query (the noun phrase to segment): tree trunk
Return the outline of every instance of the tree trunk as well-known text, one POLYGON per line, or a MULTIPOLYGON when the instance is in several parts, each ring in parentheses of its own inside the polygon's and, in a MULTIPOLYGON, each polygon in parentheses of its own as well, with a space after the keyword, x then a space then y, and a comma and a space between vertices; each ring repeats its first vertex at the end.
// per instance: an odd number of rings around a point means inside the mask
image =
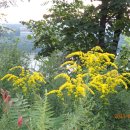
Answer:
POLYGON ((108 11, 107 7, 108 9, 108 1, 106 0, 102 0, 102 5, 100 13, 101 16, 99 26, 99 32, 98 45, 102 47, 104 50, 105 48, 105 32, 107 20, 107 15, 108 11))
MULTIPOLYGON (((117 49, 120 38, 120 35, 123 29, 124 28, 119 27, 118 26, 116 31, 115 29, 113 43, 114 45, 113 46, 112 53, 116 54, 117 49)), ((116 17, 116 21, 121 20, 122 20, 124 10, 123 12, 123 9, 119 11, 116 17)))
POLYGON ((115 29, 114 35, 113 44, 112 53, 116 54, 117 49, 118 45, 120 39, 121 29, 117 29, 116 31, 115 29))

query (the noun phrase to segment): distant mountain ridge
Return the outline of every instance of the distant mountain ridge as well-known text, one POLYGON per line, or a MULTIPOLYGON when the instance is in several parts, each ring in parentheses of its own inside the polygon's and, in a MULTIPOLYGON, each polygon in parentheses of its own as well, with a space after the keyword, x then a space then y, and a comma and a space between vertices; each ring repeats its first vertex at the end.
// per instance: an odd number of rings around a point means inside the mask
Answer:
MULTIPOLYGON (((32 34, 32 32, 27 29, 28 28, 24 25, 20 24, 5 24, 1 25, 9 29, 10 31, 5 32, 2 36, 2 38, 0 38, 0 43, 14 43, 16 40, 17 38, 19 42, 18 43, 18 47, 23 50, 23 49, 28 52, 34 51, 33 47, 34 47, 33 39, 31 40, 28 39, 27 36, 32 34)), ((40 49, 36 49, 35 52, 38 52, 39 50, 40 49)))

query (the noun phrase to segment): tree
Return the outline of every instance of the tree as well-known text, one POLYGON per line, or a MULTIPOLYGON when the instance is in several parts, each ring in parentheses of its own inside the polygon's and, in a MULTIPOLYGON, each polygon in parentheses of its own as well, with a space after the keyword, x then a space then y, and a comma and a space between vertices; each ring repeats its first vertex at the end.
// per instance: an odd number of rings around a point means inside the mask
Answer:
MULTIPOLYGON (((100 0, 101 4, 98 5, 100 6, 94 7, 93 5, 89 6, 84 5, 82 0, 74 0, 73 2, 69 3, 64 0, 53 1, 53 6, 50 10, 50 14, 47 14, 43 16, 43 20, 37 21, 29 20, 31 21, 27 23, 23 22, 23 24, 26 24, 34 33, 35 43, 35 47, 42 48, 39 54, 42 55, 46 56, 50 54, 52 52, 57 49, 61 50, 65 50, 70 52, 79 50, 86 51, 98 44, 100 46, 104 49, 113 53, 116 53, 118 43, 120 34, 124 34, 128 36, 130 34, 129 29, 130 25, 128 8, 129 6, 129 1, 127 0, 100 0)), ((92 1, 96 1, 98 0, 94 0, 92 1)))
MULTIPOLYGON (((119 40, 120 35, 121 33, 124 34, 128 35, 130 34, 129 31, 130 24, 129 19, 129 9, 130 2, 129 0, 99 0, 100 1, 101 1, 101 6, 100 4, 97 8, 99 11, 99 42, 98 42, 101 47, 102 45, 103 49, 105 45, 106 31, 109 35, 108 36, 109 39, 113 39, 111 41, 111 48, 113 48, 113 53, 116 52, 119 40), (111 37, 109 32, 113 32, 113 33, 112 37, 111 37), (108 25, 108 29, 107 27, 108 25)), ((93 1, 97 1, 97 0, 93 0, 93 1)))

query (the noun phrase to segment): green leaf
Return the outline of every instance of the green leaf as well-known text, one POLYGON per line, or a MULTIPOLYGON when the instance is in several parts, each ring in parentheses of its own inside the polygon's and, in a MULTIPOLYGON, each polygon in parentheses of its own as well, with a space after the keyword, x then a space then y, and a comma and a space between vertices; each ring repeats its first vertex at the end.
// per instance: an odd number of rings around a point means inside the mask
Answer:
POLYGON ((27 39, 30 40, 32 39, 32 35, 27 35, 27 39))

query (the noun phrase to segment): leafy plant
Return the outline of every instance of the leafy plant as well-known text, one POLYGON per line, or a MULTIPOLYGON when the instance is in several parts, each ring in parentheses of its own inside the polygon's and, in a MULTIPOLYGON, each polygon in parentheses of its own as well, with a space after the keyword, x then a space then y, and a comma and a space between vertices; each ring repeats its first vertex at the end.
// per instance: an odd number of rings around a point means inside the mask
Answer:
POLYGON ((36 130, 45 130, 52 129, 56 126, 54 126, 54 121, 55 119, 53 117, 54 113, 51 110, 52 108, 49 104, 47 100, 47 97, 44 98, 44 101, 40 96, 36 95, 36 99, 33 105, 30 110, 30 123, 31 129, 36 130))
POLYGON ((0 47, 0 71, 1 69, 0 74, 0 76, 2 76, 6 74, 11 67, 12 69, 12 67, 20 65, 26 67, 26 69, 29 63, 26 59, 28 59, 27 55, 22 51, 18 49, 17 43, 12 44, 4 43, 2 44, 1 42, 0 47))
POLYGON ((117 54, 116 63, 118 64, 120 71, 125 71, 130 72, 130 38, 129 37, 125 37, 125 43, 123 43, 123 44, 120 51, 118 55, 117 54))

